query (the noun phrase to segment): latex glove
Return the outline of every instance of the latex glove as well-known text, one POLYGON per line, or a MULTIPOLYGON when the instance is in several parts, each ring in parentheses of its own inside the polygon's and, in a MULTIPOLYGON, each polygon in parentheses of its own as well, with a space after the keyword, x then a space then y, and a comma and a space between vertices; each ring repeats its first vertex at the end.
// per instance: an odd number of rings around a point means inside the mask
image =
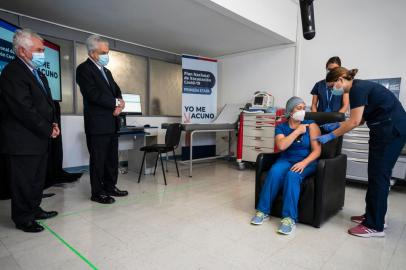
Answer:
POLYGON ((336 138, 336 135, 333 133, 329 133, 324 135, 319 136, 314 139, 315 140, 319 141, 322 144, 324 144, 336 138))
POLYGON ((336 122, 334 123, 329 123, 319 126, 322 127, 325 131, 330 132, 331 132, 335 130, 340 127, 340 123, 336 122))

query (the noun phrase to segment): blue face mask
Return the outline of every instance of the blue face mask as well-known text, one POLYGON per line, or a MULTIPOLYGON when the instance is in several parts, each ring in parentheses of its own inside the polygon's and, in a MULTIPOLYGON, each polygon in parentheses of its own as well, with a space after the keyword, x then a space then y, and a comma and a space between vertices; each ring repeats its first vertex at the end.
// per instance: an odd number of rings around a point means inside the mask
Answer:
POLYGON ((99 55, 99 60, 97 61, 99 65, 104 66, 106 66, 109 62, 109 55, 107 54, 101 54, 103 55, 99 55))
POLYGON ((36 52, 32 53, 32 58, 29 63, 32 68, 36 69, 44 65, 45 61, 45 56, 44 52, 36 52))
POLYGON ((344 91, 343 87, 339 88, 337 88, 333 87, 332 91, 332 95, 339 96, 343 95, 344 91))

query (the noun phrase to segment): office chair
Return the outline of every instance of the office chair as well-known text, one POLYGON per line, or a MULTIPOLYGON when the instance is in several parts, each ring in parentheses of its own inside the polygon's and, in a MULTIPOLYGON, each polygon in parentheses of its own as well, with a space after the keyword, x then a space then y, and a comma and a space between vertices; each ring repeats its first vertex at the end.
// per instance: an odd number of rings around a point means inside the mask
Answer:
POLYGON ((181 123, 173 123, 168 125, 165 136, 165 144, 157 144, 141 147, 140 150, 144 152, 141 167, 139 172, 138 183, 140 182, 142 171, 147 153, 158 153, 155 161, 154 176, 155 175, 158 161, 158 158, 160 158, 162 170, 164 178, 165 186, 167 184, 164 166, 162 157, 162 153, 167 153, 172 151, 175 162, 178 177, 180 177, 177 162, 175 153, 175 149, 178 147, 181 135, 181 123))

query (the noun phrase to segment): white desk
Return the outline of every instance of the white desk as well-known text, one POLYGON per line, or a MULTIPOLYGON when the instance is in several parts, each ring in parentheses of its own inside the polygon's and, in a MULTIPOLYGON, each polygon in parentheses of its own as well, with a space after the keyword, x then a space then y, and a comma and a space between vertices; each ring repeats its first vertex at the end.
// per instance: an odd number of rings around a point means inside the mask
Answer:
MULTIPOLYGON (((128 170, 138 173, 140 169, 143 155, 143 153, 140 148, 147 145, 157 144, 158 128, 154 127, 149 128, 145 128, 144 131, 137 130, 125 132, 120 132, 119 141, 119 151, 128 151, 128 170)), ((143 174, 149 174, 153 173, 154 168, 155 164, 156 154, 152 153, 146 156, 146 162, 144 163, 143 170, 143 174)))

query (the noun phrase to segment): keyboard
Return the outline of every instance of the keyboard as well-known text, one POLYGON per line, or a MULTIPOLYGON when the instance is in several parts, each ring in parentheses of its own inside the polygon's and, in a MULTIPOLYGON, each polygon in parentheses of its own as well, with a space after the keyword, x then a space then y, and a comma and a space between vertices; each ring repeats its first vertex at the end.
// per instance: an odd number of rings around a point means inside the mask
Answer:
POLYGON ((128 130, 144 130, 144 126, 125 126, 121 129, 128 130))

